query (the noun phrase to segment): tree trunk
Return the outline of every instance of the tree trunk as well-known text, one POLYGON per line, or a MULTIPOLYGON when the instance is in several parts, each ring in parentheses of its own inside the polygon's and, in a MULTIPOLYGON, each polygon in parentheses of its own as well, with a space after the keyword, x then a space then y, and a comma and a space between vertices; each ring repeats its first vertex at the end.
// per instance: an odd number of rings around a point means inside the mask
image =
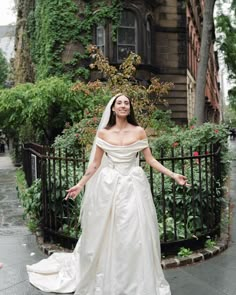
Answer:
POLYGON ((206 83, 207 71, 209 55, 210 48, 212 41, 214 22, 213 15, 214 7, 216 0, 205 0, 205 7, 203 15, 203 25, 201 38, 200 57, 200 61, 198 67, 197 73, 196 88, 196 96, 194 114, 197 119, 197 125, 203 124, 205 120, 205 93, 206 83))

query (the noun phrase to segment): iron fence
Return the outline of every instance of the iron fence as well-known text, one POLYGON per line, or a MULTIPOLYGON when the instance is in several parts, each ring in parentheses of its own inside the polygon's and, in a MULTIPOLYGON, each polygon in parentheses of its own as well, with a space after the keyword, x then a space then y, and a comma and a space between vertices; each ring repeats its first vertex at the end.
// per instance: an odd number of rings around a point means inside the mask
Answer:
MULTIPOLYGON (((187 150, 171 148, 168 154, 162 149, 159 153, 158 161, 173 171, 186 175, 191 186, 187 187, 179 186, 171 179, 159 173, 154 172, 152 167, 146 166, 144 160, 140 158, 140 164, 144 169, 149 180, 158 218, 162 252, 166 254, 175 254, 182 246, 194 249, 202 248, 208 236, 213 237, 220 234, 222 195, 222 184, 220 150, 220 144, 210 144, 193 152, 192 148, 187 150)), ((77 183, 84 173, 86 168, 85 153, 81 148, 80 152, 54 149, 46 146, 42 146, 30 143, 24 145, 22 149, 23 161, 23 167, 28 185, 32 185, 33 179, 41 178, 41 195, 42 201, 41 226, 45 241, 53 241, 69 248, 73 248, 76 243, 80 233, 79 214, 82 194, 74 200, 63 201, 66 194, 66 189, 77 183)))

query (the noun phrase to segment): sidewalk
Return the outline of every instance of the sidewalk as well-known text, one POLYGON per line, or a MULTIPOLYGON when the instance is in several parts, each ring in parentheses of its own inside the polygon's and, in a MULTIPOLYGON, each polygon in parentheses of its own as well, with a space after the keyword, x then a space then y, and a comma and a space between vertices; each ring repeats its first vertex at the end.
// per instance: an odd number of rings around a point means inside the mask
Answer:
MULTIPOLYGON (((50 294, 39 291, 29 284, 25 266, 27 264, 32 264, 45 257, 45 256, 39 249, 36 243, 35 238, 27 229, 22 218, 23 211, 17 198, 16 192, 15 175, 15 169, 12 164, 8 155, 6 153, 4 156, 0 154, 0 260, 4 265, 0 272, 0 295, 35 295, 50 294)), ((233 218, 232 231, 232 241, 230 247, 225 251, 219 255, 200 263, 194 265, 166 270, 165 271, 166 278, 170 284, 172 291, 172 295, 236 295, 236 218, 233 218)), ((236 160, 232 164, 231 191, 230 193, 234 207, 236 203, 236 182, 233 180, 236 179, 236 160)), ((236 158, 236 141, 231 142, 232 149, 236 158)), ((235 217, 235 209, 233 213, 235 217)))

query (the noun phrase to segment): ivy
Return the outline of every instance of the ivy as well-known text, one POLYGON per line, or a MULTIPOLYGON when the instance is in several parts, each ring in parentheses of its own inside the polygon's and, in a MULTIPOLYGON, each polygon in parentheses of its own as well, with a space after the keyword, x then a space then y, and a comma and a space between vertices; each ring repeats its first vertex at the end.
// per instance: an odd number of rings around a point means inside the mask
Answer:
POLYGON ((95 24, 106 24, 108 21, 112 23, 112 30, 113 42, 115 39, 116 33, 119 23, 121 8, 121 0, 112 0, 110 4, 105 1, 97 1, 94 3, 81 3, 78 5, 72 0, 56 1, 58 0, 37 0, 34 9, 28 14, 27 23, 27 32, 30 43, 30 50, 35 69, 36 76, 36 80, 40 80, 55 75, 59 76, 64 75, 71 79, 75 80, 81 77, 88 79, 89 75, 88 64, 89 54, 86 47, 92 42, 92 35, 95 24), (74 54, 69 52, 72 46, 71 50, 74 54), (69 56, 64 56, 67 52, 69 56))
POLYGON ((8 64, 6 59, 1 49, 0 50, 0 88, 2 87, 7 78, 8 70, 8 64))

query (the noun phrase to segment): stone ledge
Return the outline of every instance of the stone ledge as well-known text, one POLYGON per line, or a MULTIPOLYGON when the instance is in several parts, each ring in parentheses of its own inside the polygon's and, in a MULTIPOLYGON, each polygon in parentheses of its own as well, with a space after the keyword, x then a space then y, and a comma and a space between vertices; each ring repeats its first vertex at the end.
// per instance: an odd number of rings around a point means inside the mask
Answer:
POLYGON ((37 244, 38 244, 41 251, 45 254, 49 256, 53 254, 55 252, 71 252, 73 251, 65 248, 64 248, 57 244, 49 243, 44 243, 43 240, 42 235, 41 237, 40 233, 36 232, 36 238, 37 244))
POLYGON ((162 264, 163 269, 167 269, 176 267, 181 266, 189 265, 195 263, 206 260, 220 253, 228 248, 228 241, 226 240, 225 242, 221 241, 222 242, 217 243, 217 245, 211 248, 207 248, 199 250, 196 252, 186 257, 178 257, 178 256, 170 258, 163 259, 161 264, 162 264))

